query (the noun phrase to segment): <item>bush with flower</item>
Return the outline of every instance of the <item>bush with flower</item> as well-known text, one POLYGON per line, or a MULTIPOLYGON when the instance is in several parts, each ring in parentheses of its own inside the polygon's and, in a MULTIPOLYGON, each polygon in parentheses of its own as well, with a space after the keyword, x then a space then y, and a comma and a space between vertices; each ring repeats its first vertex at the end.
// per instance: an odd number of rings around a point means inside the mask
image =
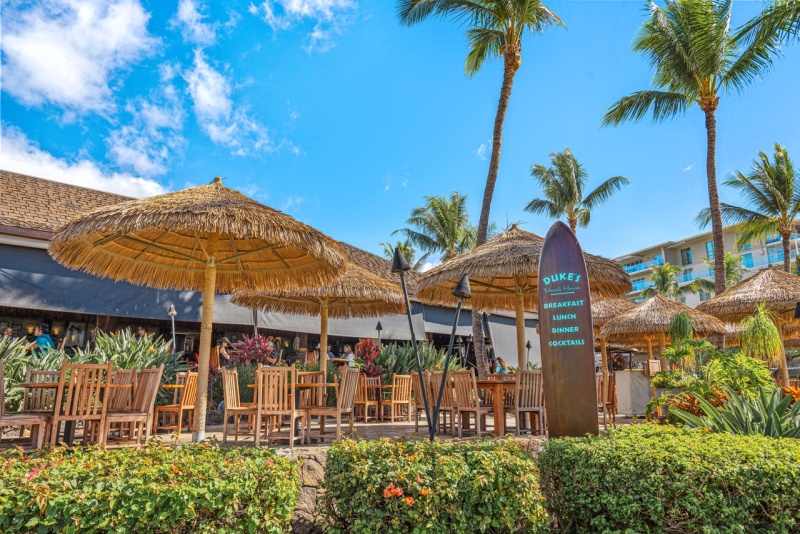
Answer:
POLYGON ((297 464, 263 448, 223 448, 210 444, 191 445, 177 447, 151 442, 141 451, 126 449, 107 451, 92 448, 70 450, 60 447, 51 450, 25 454, 20 449, 3 452, 0 456, 0 532, 146 532, 151 533, 194 532, 233 532, 286 533, 299 493, 297 464))

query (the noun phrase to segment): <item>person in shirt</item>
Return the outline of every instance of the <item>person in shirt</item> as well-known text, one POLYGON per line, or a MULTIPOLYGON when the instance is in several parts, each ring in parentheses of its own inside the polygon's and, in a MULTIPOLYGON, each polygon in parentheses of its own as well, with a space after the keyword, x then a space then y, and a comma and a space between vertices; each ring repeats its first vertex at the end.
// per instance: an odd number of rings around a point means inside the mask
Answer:
POLYGON ((6 326, 3 330, 3 332, 2 336, 8 341, 12 341, 16 339, 14 335, 13 329, 14 328, 10 326, 6 326))
POLYGON ((328 359, 332 359, 336 358, 336 357, 332 351, 332 346, 333 345, 329 344, 327 346, 327 357, 328 359))
POLYGON ((352 367, 354 366, 355 356, 352 350, 351 346, 347 344, 343 346, 343 353, 342 358, 348 359, 348 366, 352 367))
POLYGON ((510 372, 509 371, 506 364, 502 358, 497 358, 496 360, 496 364, 495 373, 498 374, 507 374, 510 372))
POLYGON ((37 358, 41 358, 46 352, 55 348, 55 345, 49 333, 49 325, 42 323, 35 328, 34 331, 35 340, 32 346, 32 352, 37 358))

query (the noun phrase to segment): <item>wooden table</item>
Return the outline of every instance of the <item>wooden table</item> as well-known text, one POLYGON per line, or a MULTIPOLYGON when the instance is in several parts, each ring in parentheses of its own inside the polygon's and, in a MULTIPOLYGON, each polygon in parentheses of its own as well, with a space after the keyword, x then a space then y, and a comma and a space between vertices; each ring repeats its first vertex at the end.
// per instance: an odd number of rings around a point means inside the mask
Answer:
POLYGON ((478 389, 490 390, 493 394, 493 404, 494 434, 497 436, 503 436, 505 433, 505 409, 503 400, 504 398, 504 391, 516 389, 516 379, 510 380, 476 380, 478 389))

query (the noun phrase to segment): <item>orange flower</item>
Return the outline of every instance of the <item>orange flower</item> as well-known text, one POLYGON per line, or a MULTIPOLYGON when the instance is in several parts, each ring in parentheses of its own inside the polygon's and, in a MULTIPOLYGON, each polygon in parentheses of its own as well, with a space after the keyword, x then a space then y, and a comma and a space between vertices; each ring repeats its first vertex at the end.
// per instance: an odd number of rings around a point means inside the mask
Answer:
POLYGON ((266 459, 265 461, 265 465, 270 466, 272 466, 274 463, 275 462, 271 459, 266 459))
POLYGON ((425 496, 429 495, 431 492, 431 491, 425 488, 423 488, 419 490, 420 495, 425 496))
POLYGON ((405 504, 409 505, 407 506, 412 506, 414 503, 415 502, 413 497, 409 496, 404 499, 405 504))
POLYGON ((173 474, 177 474, 179 473, 179 469, 178 468, 173 466, 171 469, 173 473, 173 474))
POLYGON ((402 497, 403 495, 403 489, 399 487, 395 489, 394 490, 393 492, 395 496, 402 497))
POLYGON ((384 489, 383 494, 384 498, 390 498, 394 493, 394 485, 395 484, 391 483, 384 489))

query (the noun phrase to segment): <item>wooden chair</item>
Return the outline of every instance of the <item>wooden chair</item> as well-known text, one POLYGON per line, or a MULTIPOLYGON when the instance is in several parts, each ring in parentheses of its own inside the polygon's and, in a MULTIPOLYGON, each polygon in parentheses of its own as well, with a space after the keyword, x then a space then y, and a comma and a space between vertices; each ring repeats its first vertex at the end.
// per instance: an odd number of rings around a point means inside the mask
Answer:
POLYGON ((227 443, 228 431, 228 421, 229 417, 233 417, 234 432, 234 442, 238 443, 240 421, 242 416, 248 417, 256 415, 255 403, 242 403, 241 400, 239 387, 238 372, 236 368, 221 368, 222 377, 224 408, 223 431, 223 443, 227 443))
POLYGON ((390 397, 382 400, 380 406, 382 420, 386 420, 386 408, 388 408, 388 417, 391 422, 395 422, 395 419, 402 420, 403 416, 402 412, 404 405, 407 411, 407 421, 411 422, 411 375, 393 375, 390 397))
POLYGON ((61 369, 55 403, 56 409, 53 414, 51 430, 49 434, 51 445, 55 445, 60 431, 61 422, 84 422, 82 445, 91 443, 103 446, 105 441, 105 437, 102 431, 105 427, 105 422, 108 404, 102 400, 107 395, 112 374, 113 363, 106 364, 74 364, 64 363, 61 369))
POLYGON ((119 369, 111 374, 111 383, 117 385, 130 385, 130 388, 109 388, 107 399, 103 401, 108 403, 108 410, 118 411, 129 410, 132 405, 133 398, 135 394, 134 390, 136 382, 136 369, 131 369, 127 370, 119 369))
POLYGON ((136 448, 141 448, 143 442, 150 440, 150 423, 154 405, 159 390, 164 364, 159 366, 141 370, 136 384, 134 398, 128 407, 120 410, 107 411, 103 433, 106 449, 112 442, 112 446, 119 446, 131 444, 136 448), (113 425, 119 425, 119 441, 109 442, 108 437, 113 425), (128 440, 123 440, 126 435, 128 440))
POLYGON ((537 434, 542 434, 545 428, 544 423, 545 416, 543 382, 541 371, 537 370, 517 370, 517 377, 515 404, 512 411, 515 415, 517 436, 520 436, 522 431, 526 430, 525 425, 526 415, 529 420, 529 425, 527 431, 533 433, 533 420, 536 419, 537 423, 537 434))
POLYGON ((789 379, 789 387, 796 388, 800 389, 800 378, 789 379))
POLYGON ((299 408, 299 394, 297 396, 295 364, 290 367, 261 367, 256 370, 256 395, 255 444, 260 445, 262 423, 266 423, 265 428, 265 436, 268 446, 275 439, 288 439, 290 448, 293 448, 295 440, 303 440, 302 425, 296 429, 295 424, 303 421, 305 417, 305 411, 299 408), (281 420, 288 417, 289 429, 285 436, 280 430, 275 431, 270 423, 270 419, 277 417, 281 420))
POLYGON ((307 440, 313 437, 324 439, 324 422, 326 418, 331 417, 335 418, 336 422, 336 440, 339 441, 341 434, 341 421, 344 416, 348 417, 350 432, 352 435, 353 430, 355 398, 360 374, 359 370, 355 368, 345 368, 342 373, 341 378, 341 382, 338 388, 337 403, 335 407, 328 407, 320 406, 306 409, 306 436, 307 440), (313 416, 319 416, 319 426, 316 434, 312 434, 311 421, 313 416))
POLYGON ((183 428, 183 415, 185 411, 188 414, 186 426, 190 429, 192 420, 197 389, 197 372, 188 372, 186 377, 185 386, 182 390, 179 403, 170 405, 157 406, 155 411, 156 433, 160 430, 175 430, 176 434, 180 434, 183 428), (159 423, 160 414, 163 417, 159 423), (171 422, 174 417, 174 424, 171 422))
POLYGON ((615 375, 612 373, 607 374, 608 379, 606 380, 603 373, 597 373, 596 378, 598 401, 598 410, 602 412, 604 429, 607 429, 607 416, 610 415, 612 420, 612 426, 616 427, 616 398, 615 375))
MULTIPOLYGON (((455 391, 453 383, 452 375, 451 373, 445 388, 439 413, 437 433, 446 433, 449 419, 450 434, 454 436, 456 432, 456 415, 457 411, 456 406, 455 391)), ((435 410, 435 403, 438 396, 444 374, 442 371, 431 371, 428 383, 428 399, 432 411, 435 410)))
MULTIPOLYGON (((485 427, 485 416, 492 413, 492 407, 481 403, 474 373, 470 370, 453 372, 457 411, 457 417, 464 415, 467 420, 470 414, 474 414, 476 422, 476 436, 485 433, 489 433, 485 427)), ((459 438, 462 437, 463 424, 459 426, 459 438)))
MULTIPOLYGON (((415 430, 418 434, 419 430, 420 415, 425 409, 424 401, 422 393, 423 388, 430 389, 430 371, 423 371, 423 376, 424 384, 420 383, 419 373, 412 371, 411 375, 412 381, 412 395, 415 417, 415 430)), ((430 404, 434 404, 436 400, 436 396, 432 397, 428 394, 428 401, 430 404)), ((429 417, 428 412, 425 417, 429 417)))
POLYGON ((368 423, 369 414, 371 406, 375 408, 374 415, 375 421, 378 422, 380 411, 382 384, 381 377, 367 377, 363 374, 359 374, 354 407, 354 417, 359 417, 359 414, 363 413, 364 422, 368 423))
POLYGON ((31 431, 31 444, 32 448, 38 449, 42 448, 46 431, 47 419, 46 415, 33 413, 23 414, 5 414, 4 369, 3 362, 0 362, 0 441, 2 441, 2 429, 5 427, 20 427, 20 437, 22 437, 23 427, 30 427, 31 431))
MULTIPOLYGON (((29 415, 43 415, 49 421, 54 411, 56 393, 56 389, 32 388, 25 388, 23 399, 22 407, 19 413, 29 415)), ((26 369, 25 383, 45 384, 57 384, 59 380, 60 371, 41 371, 26 369)), ((24 437, 26 426, 20 427, 20 438, 24 437)), ((47 439, 46 432, 45 433, 45 439, 47 439)))

